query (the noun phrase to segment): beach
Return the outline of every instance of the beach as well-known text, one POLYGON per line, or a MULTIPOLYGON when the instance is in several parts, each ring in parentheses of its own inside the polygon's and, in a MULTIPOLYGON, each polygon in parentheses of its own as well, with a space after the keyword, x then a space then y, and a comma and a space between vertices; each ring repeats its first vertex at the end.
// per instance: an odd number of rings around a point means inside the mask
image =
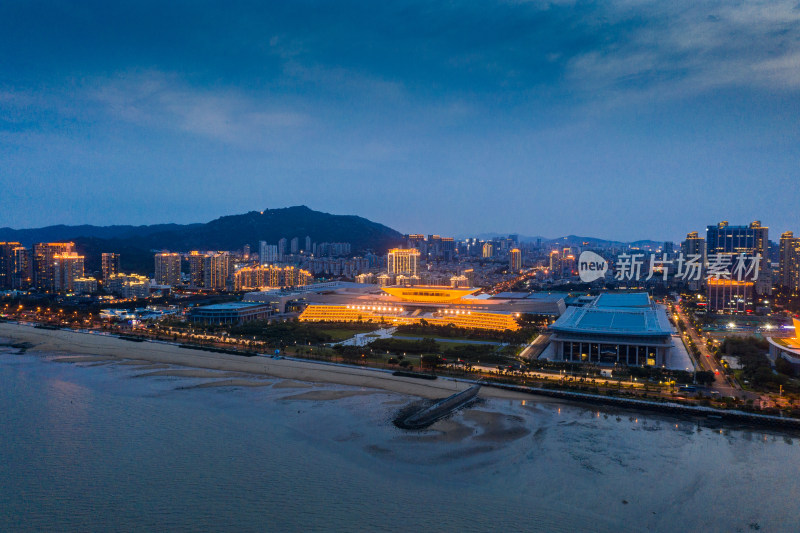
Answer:
MULTIPOLYGON (((10 339, 16 343, 27 343, 32 351, 78 355, 86 362, 114 359, 183 366, 195 369, 204 369, 252 374, 304 382, 318 382, 372 388, 428 399, 438 399, 468 388, 472 384, 450 379, 425 380, 393 375, 389 372, 374 369, 318 362, 255 356, 249 357, 184 348, 165 342, 131 342, 109 335, 62 330, 40 329, 28 325, 4 322, 0 324, 0 337, 10 339)), ((479 396, 486 398, 517 399, 530 399, 530 395, 497 389, 483 388, 479 396)))

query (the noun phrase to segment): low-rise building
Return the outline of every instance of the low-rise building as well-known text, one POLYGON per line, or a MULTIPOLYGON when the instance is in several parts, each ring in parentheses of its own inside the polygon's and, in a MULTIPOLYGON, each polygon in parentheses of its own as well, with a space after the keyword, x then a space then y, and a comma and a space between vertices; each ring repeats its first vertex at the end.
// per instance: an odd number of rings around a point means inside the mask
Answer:
POLYGON ((267 318, 271 313, 271 305, 259 303, 231 302, 197 307, 191 309, 189 316, 190 321, 195 323, 210 324, 237 324, 254 320, 259 320, 267 318))
POLYGON ((630 366, 666 366, 673 350, 673 330, 664 308, 653 303, 647 293, 631 293, 621 294, 607 293, 599 296, 589 304, 581 307, 568 307, 563 315, 548 328, 552 333, 551 342, 555 360, 575 363, 618 364, 630 366))

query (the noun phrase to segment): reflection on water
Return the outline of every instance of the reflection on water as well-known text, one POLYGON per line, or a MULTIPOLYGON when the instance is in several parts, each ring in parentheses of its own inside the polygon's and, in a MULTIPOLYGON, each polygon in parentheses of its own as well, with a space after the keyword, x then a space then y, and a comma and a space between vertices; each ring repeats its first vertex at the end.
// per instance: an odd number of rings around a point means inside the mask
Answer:
POLYGON ((793 530, 800 480, 795 471, 800 454, 795 435, 708 424, 702 421, 587 407, 547 399, 485 401, 421 432, 403 432, 389 423, 398 409, 414 399, 400 395, 349 388, 281 382, 232 387, 191 387, 215 381, 207 373, 171 375, 170 371, 140 379, 135 365, 54 363, 41 355, 0 354, 0 510, 0 530, 164 530, 442 530, 447 531, 528 530, 569 531, 780 530, 793 530))

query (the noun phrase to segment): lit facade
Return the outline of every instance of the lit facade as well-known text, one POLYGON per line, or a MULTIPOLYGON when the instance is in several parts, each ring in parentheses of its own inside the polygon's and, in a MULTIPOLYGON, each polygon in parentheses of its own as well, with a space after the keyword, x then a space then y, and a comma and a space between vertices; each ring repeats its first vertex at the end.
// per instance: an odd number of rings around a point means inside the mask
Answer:
POLYGON ((787 231, 781 235, 779 246, 779 273, 778 284, 794 293, 800 292, 800 237, 794 237, 792 231, 787 231))
POLYGON ((522 255, 521 251, 517 248, 513 248, 509 253, 509 265, 511 272, 520 272, 522 269, 522 255))
POLYGON ((181 255, 177 253, 158 253, 154 255, 155 271, 154 279, 157 285, 178 286, 181 282, 181 255))
POLYGON ((199 288, 204 286, 205 277, 204 272, 205 254, 203 254, 198 251, 191 251, 187 257, 187 259, 189 266, 189 282, 191 287, 199 288))
POLYGON ((747 311, 753 304, 754 282, 723 279, 710 278, 706 281, 707 289, 708 310, 712 312, 731 313, 742 313, 747 311))
POLYGON ((520 329, 517 320, 520 313, 503 308, 500 302, 494 302, 471 300, 469 296, 480 290, 476 288, 457 288, 446 286, 418 286, 414 287, 393 286, 381 288, 383 295, 363 295, 359 296, 339 295, 318 295, 316 300, 308 304, 298 320, 314 322, 324 321, 339 322, 356 322, 361 321, 396 325, 427 324, 443 326, 451 324, 456 327, 500 331, 520 329))
POLYGON ((190 321, 194 323, 205 324, 236 324, 268 318, 272 311, 270 305, 259 303, 224 303, 192 308, 189 317, 190 321))
POLYGON ((222 290, 226 289, 229 277, 232 273, 232 256, 226 252, 220 252, 206 255, 203 260, 203 288, 217 290, 222 290))
POLYGON ((769 357, 774 362, 781 358, 788 362, 791 366, 795 375, 800 375, 800 320, 793 319, 794 331, 794 337, 766 337, 769 344, 769 357))
POLYGON ((84 276, 84 257, 74 253, 57 254, 53 258, 53 265, 54 287, 55 292, 66 293, 75 292, 74 280, 84 276))
POLYGON ((55 266, 54 257, 60 254, 69 254, 75 252, 75 245, 71 242, 64 243, 39 243, 34 245, 33 262, 34 285, 37 289, 44 292, 54 292, 56 288, 55 266))
POLYGON ((389 275, 396 275, 401 274, 407 276, 416 276, 418 272, 419 260, 420 254, 419 250, 413 248, 409 249, 394 248, 389 250, 387 257, 387 267, 389 275))
POLYGON ((121 272, 120 263, 120 254, 114 253, 102 253, 101 258, 101 265, 102 279, 107 281, 111 276, 121 272))
POLYGON ((15 269, 14 250, 20 246, 20 242, 0 242, 0 289, 9 289, 13 288, 13 280, 15 269))
POLYGON ((134 274, 117 274, 109 277, 105 284, 108 291, 118 296, 129 299, 146 298, 150 296, 150 281, 148 277, 134 274))
POLYGON ((305 286, 313 281, 313 277, 311 273, 306 270, 300 269, 293 266, 282 267, 267 265, 253 267, 245 267, 238 270, 234 275, 234 288, 236 291, 249 290, 257 290, 267 288, 271 288, 305 286))

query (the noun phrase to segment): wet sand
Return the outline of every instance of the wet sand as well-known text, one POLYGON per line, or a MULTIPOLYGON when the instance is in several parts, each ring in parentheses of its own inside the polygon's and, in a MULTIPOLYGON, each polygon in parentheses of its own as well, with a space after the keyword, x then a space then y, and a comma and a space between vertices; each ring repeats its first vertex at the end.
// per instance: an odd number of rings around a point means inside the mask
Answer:
MULTIPOLYGON (((398 376, 366 368, 358 368, 283 359, 273 359, 266 357, 246 357, 181 348, 172 344, 152 342, 133 343, 110 336, 58 330, 39 329, 29 326, 10 323, 0 323, 0 336, 19 342, 30 343, 35 351, 70 353, 84 357, 111 358, 118 360, 119 364, 134 365, 169 364, 194 368, 263 375, 303 382, 321 382, 378 389, 430 399, 438 399, 468 388, 471 384, 441 379, 433 381, 398 376)), ((531 399, 528 395, 499 389, 483 388, 479 396, 490 398, 531 399)), ((99 362, 104 359, 92 359, 99 362)))

